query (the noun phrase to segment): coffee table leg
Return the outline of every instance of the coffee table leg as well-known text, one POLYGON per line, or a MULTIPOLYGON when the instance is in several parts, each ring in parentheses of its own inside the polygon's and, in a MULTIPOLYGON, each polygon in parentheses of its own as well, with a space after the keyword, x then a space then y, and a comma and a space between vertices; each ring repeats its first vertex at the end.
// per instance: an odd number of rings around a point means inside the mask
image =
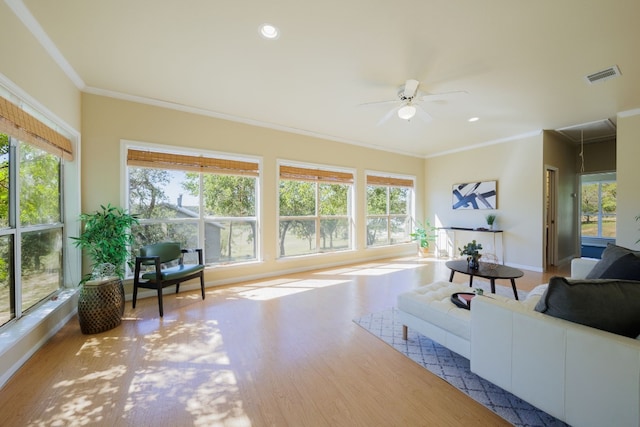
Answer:
POLYGON ((515 283, 515 279, 511 279, 510 278, 512 287, 514 294, 515 300, 519 300, 518 295, 515 283))
POLYGON ((453 280, 453 279, 455 272, 454 270, 451 270, 450 279, 449 277, 449 282, 452 282, 453 280))
POLYGON ((493 278, 490 279, 491 293, 495 294, 495 279, 493 278))
POLYGON ((469 283, 469 287, 472 287, 473 281, 473 277, 475 276, 471 275, 470 276, 469 283))

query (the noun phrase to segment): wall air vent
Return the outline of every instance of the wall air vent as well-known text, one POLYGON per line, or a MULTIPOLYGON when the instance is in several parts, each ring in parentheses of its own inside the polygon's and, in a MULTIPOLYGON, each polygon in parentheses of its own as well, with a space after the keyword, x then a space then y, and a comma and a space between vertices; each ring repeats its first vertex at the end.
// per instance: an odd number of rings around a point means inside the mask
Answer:
POLYGON ((591 85, 598 82, 602 82, 613 78, 618 77, 622 74, 621 73, 617 65, 612 66, 612 67, 593 73, 584 77, 591 85))

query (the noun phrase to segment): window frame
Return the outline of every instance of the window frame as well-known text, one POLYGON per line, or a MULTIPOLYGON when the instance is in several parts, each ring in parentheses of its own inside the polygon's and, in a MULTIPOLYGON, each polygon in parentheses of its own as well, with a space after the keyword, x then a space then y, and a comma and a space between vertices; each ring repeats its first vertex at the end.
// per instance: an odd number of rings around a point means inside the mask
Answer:
POLYGON ((365 244, 367 249, 397 246, 411 242, 410 236, 415 222, 416 176, 395 174, 373 171, 366 171, 365 176, 365 189, 364 193, 365 221, 364 227, 365 231, 365 244), (380 187, 386 187, 386 210, 385 214, 369 214, 369 186, 380 187), (369 222, 370 218, 381 218, 386 219, 387 231, 386 243, 380 244, 369 244, 369 222), (390 213, 390 196, 391 188, 405 188, 409 189, 409 194, 407 198, 407 205, 405 214, 390 213), (402 217, 406 217, 405 226, 409 228, 404 231, 406 238, 401 241, 393 242, 393 236, 394 234, 391 226, 393 218, 402 217))
MULTIPOLYGON (((228 262, 209 262, 206 267, 233 266, 262 261, 263 257, 261 248, 263 239, 261 223, 262 199, 261 194, 263 169, 261 157, 198 149, 187 147, 170 146, 138 141, 121 140, 121 156, 123 191, 123 205, 130 209, 129 197, 130 193, 128 154, 130 150, 148 151, 153 153, 206 159, 204 163, 204 168, 187 167, 183 168, 173 167, 163 168, 160 163, 156 168, 151 165, 140 166, 132 165, 132 167, 145 167, 169 171, 176 170, 188 173, 195 173, 199 174, 200 189, 198 211, 198 216, 193 218, 161 218, 139 219, 140 224, 180 224, 197 223, 197 233, 198 247, 205 248, 207 243, 205 233, 206 224, 216 219, 225 220, 241 218, 228 216, 212 217, 206 215, 204 207, 204 199, 202 191, 205 174, 213 175, 218 170, 220 175, 247 176, 247 173, 241 173, 223 172, 224 169, 207 169, 207 165, 217 167, 213 163, 218 164, 217 160, 242 163, 255 163, 257 167, 255 174, 255 215, 246 217, 255 223, 255 258, 228 262), (210 163, 206 160, 215 160, 210 163)), ((128 277, 133 274, 129 270, 128 277)))
POLYGON ((25 92, 10 82, 0 79, 1 115, 2 126, 0 132, 9 136, 11 172, 10 178, 8 225, 0 230, 0 236, 9 238, 11 242, 11 261, 10 308, 9 319, 0 326, 0 330, 11 330, 16 321, 23 319, 29 325, 39 320, 41 310, 49 310, 63 301, 77 289, 81 274, 81 251, 74 248, 68 236, 80 234, 80 223, 77 219, 80 213, 80 198, 72 196, 79 193, 80 176, 79 163, 72 158, 79 140, 79 133, 25 92), (59 159, 57 167, 58 179, 57 186, 58 212, 59 216, 54 221, 24 225, 20 221, 20 193, 20 143, 32 147, 59 159), (24 292, 22 240, 25 235, 36 232, 53 232, 59 235, 60 240, 49 254, 58 257, 57 288, 46 294, 38 295, 39 300, 26 307, 23 303, 24 292), (8 120, 5 114, 9 111, 13 114, 8 120))
POLYGON ((324 254, 331 254, 355 250, 356 235, 355 218, 355 202, 356 170, 329 165, 299 162, 282 159, 277 159, 277 174, 275 190, 276 210, 276 224, 275 228, 277 235, 275 240, 276 248, 276 258, 282 260, 308 256, 320 256, 324 254), (311 182, 315 184, 315 205, 313 215, 295 215, 281 216, 280 209, 280 184, 283 179, 292 181, 311 182), (280 225, 283 218, 304 221, 313 220, 315 225, 314 234, 315 247, 312 251, 300 254, 282 255, 280 247, 281 243, 280 225), (319 184, 334 184, 347 185, 347 212, 343 215, 326 215, 320 214, 321 189, 319 184), (348 225, 348 248, 329 250, 322 248, 322 243, 321 227, 322 221, 331 219, 346 220, 348 225))
POLYGON ((580 239, 582 244, 602 246, 606 246, 607 243, 614 243, 616 239, 616 236, 602 236, 603 227, 602 224, 603 220, 602 195, 602 184, 617 183, 617 176, 616 172, 602 172, 600 173, 584 173, 580 175, 580 200, 579 209, 580 239), (597 236, 583 235, 582 230, 582 225, 583 211, 582 207, 583 201, 583 186, 586 184, 598 184, 598 205, 596 214, 597 218, 597 236))

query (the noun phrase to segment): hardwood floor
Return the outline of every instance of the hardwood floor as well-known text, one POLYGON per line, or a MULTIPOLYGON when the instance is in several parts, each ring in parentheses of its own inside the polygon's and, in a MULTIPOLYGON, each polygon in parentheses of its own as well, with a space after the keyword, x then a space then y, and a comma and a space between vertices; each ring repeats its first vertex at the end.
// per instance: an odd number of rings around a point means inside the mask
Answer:
MULTIPOLYGON (((510 424, 351 322, 353 318, 394 306, 398 293, 435 280, 449 280, 444 261, 411 257, 390 259, 208 289, 203 302, 197 290, 165 296, 165 317, 159 320, 156 298, 141 299, 135 311, 128 300, 122 326, 97 335, 82 335, 76 318, 71 321, 25 364, 0 392, 0 418, 3 426, 58 426, 85 425, 120 426, 497 426, 510 424)), ((567 274, 563 269, 547 273, 526 272, 524 277, 516 281, 519 289, 529 290, 556 274, 567 274)), ((466 276, 456 275, 455 281, 466 283, 466 276)))

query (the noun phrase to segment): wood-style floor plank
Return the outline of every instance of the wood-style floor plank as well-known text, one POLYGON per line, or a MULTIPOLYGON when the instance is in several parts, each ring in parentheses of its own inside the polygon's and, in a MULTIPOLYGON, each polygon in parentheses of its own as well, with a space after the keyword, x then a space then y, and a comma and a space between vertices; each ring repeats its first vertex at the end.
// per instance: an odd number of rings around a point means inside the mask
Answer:
MULTIPOLYGON (((497 426, 510 424, 353 323, 351 319, 394 306, 398 293, 435 280, 448 280, 449 274, 442 260, 404 257, 316 271, 208 289, 205 302, 195 290, 165 297, 165 317, 159 319, 156 298, 141 299, 134 311, 128 301, 122 326, 100 334, 82 335, 77 319, 73 319, 22 367, 0 392, 0 417, 3 426, 290 426, 497 426)), ((526 272, 517 282, 519 289, 529 290, 553 274, 568 274, 559 270, 547 273, 526 272)), ((468 283, 466 276, 456 275, 455 282, 468 283)))

